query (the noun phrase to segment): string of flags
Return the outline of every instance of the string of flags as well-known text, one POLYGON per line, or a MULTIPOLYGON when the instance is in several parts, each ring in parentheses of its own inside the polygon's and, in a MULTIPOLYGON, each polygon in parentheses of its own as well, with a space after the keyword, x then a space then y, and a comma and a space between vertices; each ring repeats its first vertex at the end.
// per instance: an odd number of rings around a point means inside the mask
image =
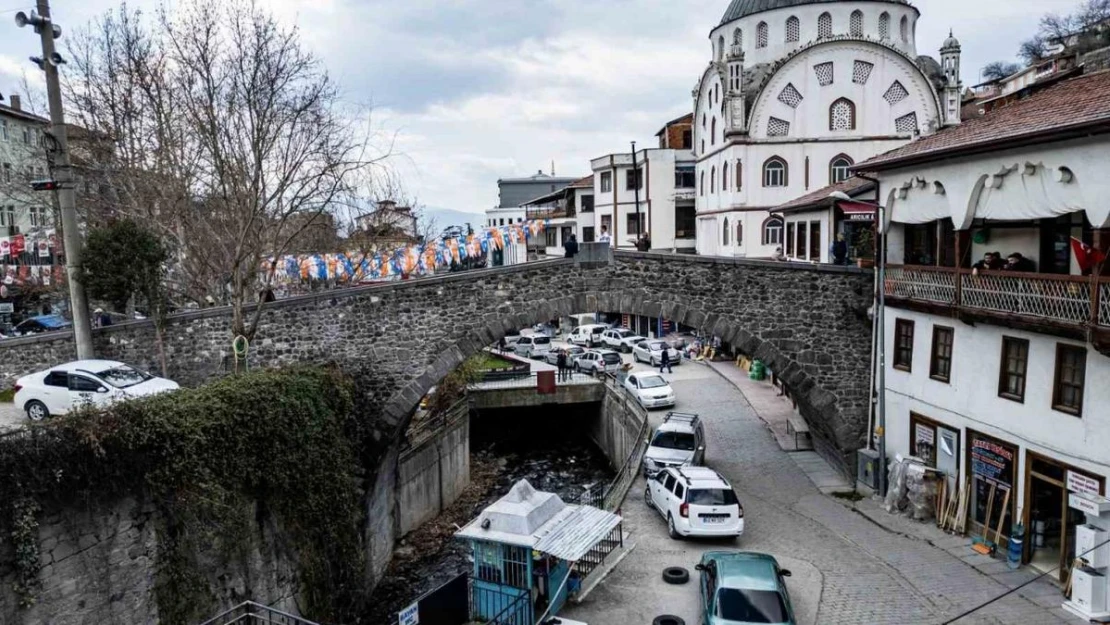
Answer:
POLYGON ((431 275, 437 269, 472 258, 484 258, 490 249, 503 250, 506 244, 525 243, 545 232, 549 225, 549 220, 535 220, 502 226, 484 228, 472 234, 456 237, 443 237, 420 244, 403 245, 389 251, 286 255, 279 258, 270 257, 263 260, 259 271, 265 276, 274 268, 273 283, 277 286, 299 282, 332 281, 343 283, 397 279, 403 276, 418 276, 431 275))
POLYGON ((22 234, 0 237, 0 284, 7 286, 39 285, 46 286, 62 282, 64 275, 64 268, 44 259, 49 259, 57 244, 56 233, 52 228, 41 233, 31 234, 22 234), (35 258, 42 260, 44 264, 27 264, 35 258))

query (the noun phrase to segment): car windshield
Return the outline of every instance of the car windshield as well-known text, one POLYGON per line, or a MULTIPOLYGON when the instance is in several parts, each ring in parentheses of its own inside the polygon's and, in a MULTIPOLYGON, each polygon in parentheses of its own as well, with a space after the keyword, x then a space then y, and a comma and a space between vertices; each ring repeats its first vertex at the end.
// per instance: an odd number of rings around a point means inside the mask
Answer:
POLYGON ((650 446, 668 449, 673 449, 687 451, 693 451, 695 448, 695 438, 692 433, 678 432, 657 432, 650 446))
POLYGON ((667 385, 667 382, 660 376, 656 375, 654 376, 648 376, 640 378, 640 387, 645 389, 662 387, 667 385))
POLYGON ((576 355, 584 353, 584 349, 579 346, 574 346, 567 349, 568 353, 572 355, 576 355))
POLYGON ((688 503, 697 505, 718 506, 734 505, 738 504, 738 500, 734 492, 730 489, 690 489, 688 496, 688 503))
POLYGON ((622 329, 615 331, 617 335, 621 338, 625 338, 633 335, 632 330, 622 329))
POLYGON ((550 344, 551 340, 549 337, 543 336, 538 336, 534 338, 533 343, 537 345, 543 345, 550 344))
POLYGON ((621 362, 620 355, 613 353, 608 353, 603 355, 603 359, 605 363, 610 364, 616 364, 621 362))
POLYGON ((98 377, 115 387, 120 388, 125 388, 136 385, 151 379, 154 377, 149 374, 127 366, 123 366, 105 370, 95 373, 98 377))
POLYGON ((663 342, 652 342, 649 347, 651 351, 663 351, 666 346, 663 342))
POLYGON ((779 592, 775 591, 728 588, 721 588, 718 593, 717 615, 728 621, 738 621, 748 623, 784 623, 788 621, 787 612, 782 596, 779 592))

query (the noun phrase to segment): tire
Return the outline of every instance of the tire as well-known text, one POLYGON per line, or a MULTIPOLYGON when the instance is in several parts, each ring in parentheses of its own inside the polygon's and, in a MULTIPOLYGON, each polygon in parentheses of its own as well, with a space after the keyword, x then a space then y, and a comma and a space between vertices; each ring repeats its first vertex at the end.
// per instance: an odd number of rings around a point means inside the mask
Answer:
POLYGON ((650 492, 650 487, 645 487, 645 504, 650 508, 654 508, 654 504, 653 504, 650 492))
POLYGON ((36 400, 31 400, 25 405, 25 409, 28 419, 35 422, 40 422, 50 417, 50 414, 46 406, 43 402, 36 400))
POLYGON ((684 619, 673 615, 661 615, 654 618, 651 625, 685 625, 684 619))
POLYGON ((673 566, 663 569, 662 576, 663 580, 669 584, 678 585, 687 583, 689 580, 689 574, 688 570, 682 567, 673 566))
POLYGON ((668 533, 669 537, 675 540, 681 539, 681 535, 678 533, 674 524, 673 517, 668 513, 667 519, 668 525, 668 533))

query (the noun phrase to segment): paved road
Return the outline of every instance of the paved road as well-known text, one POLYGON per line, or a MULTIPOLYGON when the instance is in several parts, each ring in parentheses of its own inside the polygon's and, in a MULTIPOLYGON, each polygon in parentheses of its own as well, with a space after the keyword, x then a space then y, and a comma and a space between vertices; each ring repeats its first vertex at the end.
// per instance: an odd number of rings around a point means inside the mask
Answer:
MULTIPOLYGON (((677 409, 701 413, 707 428, 707 463, 731 480, 746 510, 746 534, 738 541, 673 541, 667 538, 664 520, 643 502, 644 478, 635 483, 621 513, 635 547, 622 563, 580 604, 564 610, 563 616, 596 625, 648 623, 659 614, 676 614, 692 625, 700 623, 696 583, 671 587, 660 580, 663 567, 678 564, 691 570, 703 551, 718 548, 760 551, 774 554, 794 575, 787 581, 799 622, 806 625, 905 625, 941 623, 967 608, 1009 589, 996 578, 968 565, 959 549, 947 551, 909 535, 891 532, 827 495, 822 495, 786 453, 780 449, 737 388, 703 364, 686 363, 669 376, 679 398, 677 409)), ((962 624, 1031 624, 1072 623, 1058 607, 1059 599, 1043 592, 1039 601, 1013 595, 958 623, 962 624)), ((1018 573, 1012 583, 1029 578, 1018 573)), ((654 412, 653 421, 661 421, 662 413, 654 412)))
POLYGON ((24 413, 11 403, 0 403, 0 433, 9 430, 21 427, 28 421, 24 413))

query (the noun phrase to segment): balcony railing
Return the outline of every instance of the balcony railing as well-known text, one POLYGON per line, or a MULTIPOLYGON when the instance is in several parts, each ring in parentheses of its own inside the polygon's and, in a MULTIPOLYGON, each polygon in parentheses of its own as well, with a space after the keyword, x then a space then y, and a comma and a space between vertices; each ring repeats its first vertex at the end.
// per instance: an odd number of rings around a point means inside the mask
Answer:
POLYGON ((888 266, 886 270, 885 293, 887 297, 961 307, 966 309, 1029 317, 1069 325, 1084 325, 1090 323, 1110 327, 1110 282, 1104 277, 1098 284, 1088 277, 1080 276, 984 271, 974 275, 970 270, 921 266, 888 266))

